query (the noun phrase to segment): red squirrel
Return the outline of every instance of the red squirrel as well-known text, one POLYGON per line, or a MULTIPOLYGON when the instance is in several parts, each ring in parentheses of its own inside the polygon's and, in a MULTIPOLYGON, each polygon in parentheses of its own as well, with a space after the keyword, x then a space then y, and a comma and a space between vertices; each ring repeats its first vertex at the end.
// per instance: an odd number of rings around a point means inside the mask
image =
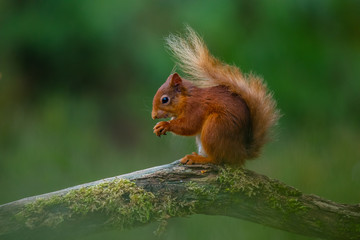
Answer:
POLYGON ((203 41, 193 29, 187 26, 187 35, 183 37, 171 34, 167 39, 167 45, 177 60, 184 73, 188 75, 186 80, 177 73, 172 73, 158 90, 153 99, 152 119, 171 118, 171 120, 158 122, 153 129, 157 136, 166 135, 166 132, 172 132, 179 135, 188 136, 196 136, 196 141, 198 145, 198 153, 193 153, 182 158, 180 162, 184 164, 203 164, 207 163, 220 164, 224 163, 242 165, 246 159, 251 159, 258 156, 261 148, 268 140, 269 130, 277 121, 279 117, 279 112, 276 108, 276 103, 266 85, 261 78, 251 74, 245 75, 235 66, 231 66, 223 63, 211 55, 203 41))

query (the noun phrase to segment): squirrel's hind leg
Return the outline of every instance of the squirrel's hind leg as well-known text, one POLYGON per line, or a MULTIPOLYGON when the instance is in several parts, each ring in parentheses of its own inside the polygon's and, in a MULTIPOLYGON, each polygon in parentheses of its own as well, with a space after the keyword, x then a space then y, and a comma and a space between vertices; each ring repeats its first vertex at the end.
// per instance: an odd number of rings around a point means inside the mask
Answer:
POLYGON ((199 164, 214 163, 213 159, 207 156, 207 155, 202 146, 201 140, 201 136, 200 134, 196 136, 196 142, 198 146, 198 153, 193 152, 192 154, 187 155, 180 160, 181 163, 184 164, 190 165, 195 164, 199 164))
POLYGON ((199 164, 214 163, 214 161, 209 157, 205 157, 198 154, 194 152, 191 154, 187 155, 180 160, 181 163, 184 164, 190 165, 195 164, 199 164))

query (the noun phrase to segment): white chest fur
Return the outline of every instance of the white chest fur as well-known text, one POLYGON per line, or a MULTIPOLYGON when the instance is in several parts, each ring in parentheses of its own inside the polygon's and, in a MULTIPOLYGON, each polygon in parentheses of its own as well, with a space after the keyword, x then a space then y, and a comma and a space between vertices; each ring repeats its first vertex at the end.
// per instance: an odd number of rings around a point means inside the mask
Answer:
POLYGON ((202 156, 207 157, 207 155, 202 146, 201 140, 201 136, 200 134, 196 136, 196 142, 198 146, 198 154, 202 156))

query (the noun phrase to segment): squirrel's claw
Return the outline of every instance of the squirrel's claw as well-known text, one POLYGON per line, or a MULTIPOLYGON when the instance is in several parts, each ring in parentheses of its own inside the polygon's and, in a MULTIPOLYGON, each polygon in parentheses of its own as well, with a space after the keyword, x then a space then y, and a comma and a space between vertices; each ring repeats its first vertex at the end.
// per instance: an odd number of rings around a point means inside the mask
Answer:
POLYGON ((153 131, 159 138, 162 135, 166 135, 166 133, 169 129, 170 124, 168 123, 170 122, 163 121, 158 123, 154 126, 153 130, 155 131, 153 131))
POLYGON ((185 165, 190 165, 194 164, 194 162, 192 158, 191 159, 191 155, 187 155, 181 159, 180 162, 181 163, 185 165))

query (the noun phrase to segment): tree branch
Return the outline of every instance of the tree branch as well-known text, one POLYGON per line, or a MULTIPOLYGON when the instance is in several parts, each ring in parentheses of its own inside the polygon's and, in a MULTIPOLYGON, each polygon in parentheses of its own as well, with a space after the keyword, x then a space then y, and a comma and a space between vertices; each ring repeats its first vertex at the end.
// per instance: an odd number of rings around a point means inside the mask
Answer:
POLYGON ((360 239, 360 204, 355 205, 341 204, 326 200, 314 195, 307 195, 292 187, 249 170, 211 165, 202 165, 184 166, 177 161, 172 163, 135 172, 80 185, 62 190, 37 196, 26 198, 6 204, 0 206, 0 239, 36 239, 43 237, 54 239, 91 233, 95 231, 110 229, 123 229, 135 227, 158 221, 160 232, 167 218, 198 214, 221 215, 244 219, 272 227, 303 235, 328 239, 360 239))

